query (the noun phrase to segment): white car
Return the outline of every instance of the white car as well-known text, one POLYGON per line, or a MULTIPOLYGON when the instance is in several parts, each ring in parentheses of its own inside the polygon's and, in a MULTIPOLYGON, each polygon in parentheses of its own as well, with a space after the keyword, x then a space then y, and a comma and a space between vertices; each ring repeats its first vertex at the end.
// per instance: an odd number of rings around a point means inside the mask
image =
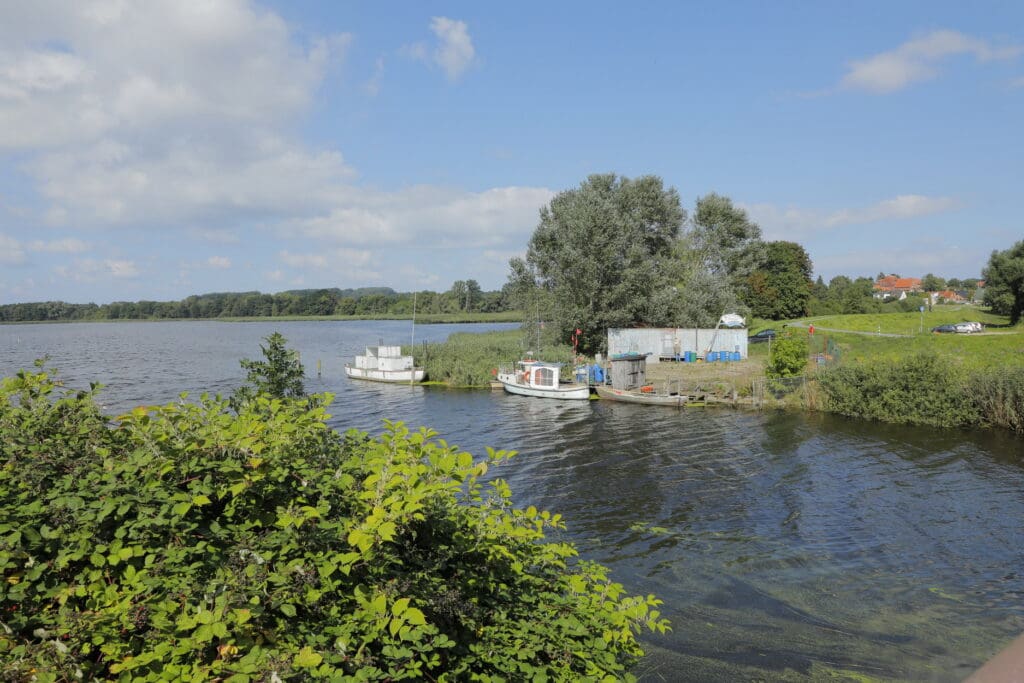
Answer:
POLYGON ((962 322, 955 324, 955 328, 957 333, 965 334, 969 334, 980 331, 979 326, 980 328, 980 323, 962 322), (976 327, 977 324, 979 327, 976 327))

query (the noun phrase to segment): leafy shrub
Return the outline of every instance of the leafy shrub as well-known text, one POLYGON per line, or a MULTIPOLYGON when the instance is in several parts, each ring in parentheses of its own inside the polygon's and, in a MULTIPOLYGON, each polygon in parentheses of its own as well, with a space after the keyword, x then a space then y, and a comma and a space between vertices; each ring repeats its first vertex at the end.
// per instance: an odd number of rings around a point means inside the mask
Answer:
POLYGON ((766 371, 767 376, 777 378, 794 376, 802 374, 806 368, 808 357, 808 345, 806 337, 802 336, 787 336, 779 338, 773 341, 766 371))
POLYGON ((620 677, 642 652, 634 636, 643 628, 665 631, 655 597, 629 597, 598 565, 578 560, 571 544, 545 541, 545 530, 563 528, 558 514, 513 508, 507 483, 482 476, 514 453, 489 450, 484 461, 451 447, 426 428, 414 433, 394 422, 377 439, 353 430, 342 436, 325 426, 324 400, 279 400, 261 394, 234 413, 220 398, 134 409, 108 426, 90 392, 69 393, 43 371, 4 380, 0 393, 0 657, 10 680, 281 680, 566 679, 620 677))
POLYGON ((959 368, 932 354, 921 353, 899 360, 841 366, 818 373, 819 384, 825 395, 826 410, 844 415, 897 423, 919 424, 950 427, 971 425, 980 422, 976 404, 969 399, 963 375, 959 368))

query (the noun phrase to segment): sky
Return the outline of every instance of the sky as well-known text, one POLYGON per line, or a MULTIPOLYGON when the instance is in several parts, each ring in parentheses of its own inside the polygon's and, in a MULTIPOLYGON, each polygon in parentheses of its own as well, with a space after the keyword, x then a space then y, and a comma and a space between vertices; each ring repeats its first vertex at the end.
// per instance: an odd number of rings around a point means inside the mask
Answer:
POLYGON ((59 300, 73 303, 178 299, 205 292, 389 286, 398 291, 449 289, 455 280, 475 279, 488 291, 507 281, 509 258, 523 255, 544 204, 594 173, 653 174, 678 191, 690 215, 699 196, 714 192, 728 196, 760 225, 764 239, 798 241, 826 282, 836 275, 979 277, 990 255, 1024 238, 1021 210, 1024 142, 1024 2, 529 2, 295 2, 140 0, 0 3, 0 303, 59 300))

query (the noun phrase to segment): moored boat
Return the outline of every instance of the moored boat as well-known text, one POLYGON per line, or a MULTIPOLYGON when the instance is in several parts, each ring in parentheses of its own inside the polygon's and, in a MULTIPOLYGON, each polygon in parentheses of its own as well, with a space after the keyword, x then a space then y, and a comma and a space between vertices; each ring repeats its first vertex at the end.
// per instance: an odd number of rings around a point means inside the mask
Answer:
POLYGON ((413 357, 409 355, 401 355, 401 346, 382 346, 366 347, 364 355, 356 355, 354 365, 345 363, 345 373, 349 378, 372 381, 392 383, 412 383, 424 381, 425 371, 422 367, 415 367, 413 357))
POLYGON ((625 402, 681 408, 687 405, 706 405, 706 395, 697 392, 693 393, 669 392, 658 393, 651 387, 642 387, 638 389, 628 390, 617 389, 607 386, 597 385, 596 390, 599 397, 603 399, 625 402))
POLYGON ((517 362, 513 368, 501 368, 497 374, 497 379, 508 393, 527 396, 568 400, 587 400, 591 391, 588 385, 575 383, 561 383, 559 378, 561 363, 551 363, 537 360, 528 359, 517 362))

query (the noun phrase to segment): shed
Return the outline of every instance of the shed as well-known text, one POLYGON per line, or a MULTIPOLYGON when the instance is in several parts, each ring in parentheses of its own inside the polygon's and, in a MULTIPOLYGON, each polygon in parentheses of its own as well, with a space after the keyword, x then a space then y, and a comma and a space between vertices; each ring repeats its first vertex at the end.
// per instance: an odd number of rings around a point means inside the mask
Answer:
POLYGON ((610 375, 612 388, 625 391, 638 388, 646 384, 646 354, 633 353, 615 354, 610 357, 611 369, 610 375))

